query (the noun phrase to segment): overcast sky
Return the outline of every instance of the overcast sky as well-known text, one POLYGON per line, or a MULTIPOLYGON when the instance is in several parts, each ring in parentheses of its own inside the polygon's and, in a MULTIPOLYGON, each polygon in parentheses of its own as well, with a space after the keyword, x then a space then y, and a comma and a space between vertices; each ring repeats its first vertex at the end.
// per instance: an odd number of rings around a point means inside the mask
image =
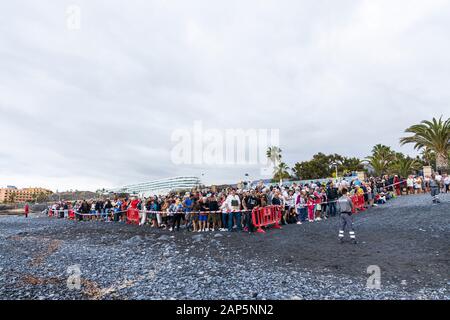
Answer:
POLYGON ((450 116, 450 0, 361 0, 319 1, 281 0, 197 1, 176 0, 90 1, 16 0, 0 2, 0 185, 41 186, 53 189, 94 189, 181 175, 202 175, 205 183, 237 182, 248 171, 255 180, 259 175, 259 167, 237 166, 231 167, 176 165, 171 162, 171 134, 179 127, 191 128, 196 120, 201 120, 206 128, 279 128, 283 158, 290 166, 319 152, 366 157, 374 144, 382 143, 409 154, 416 154, 411 147, 400 147, 398 141, 406 127, 433 116, 450 116), (78 5, 81 10, 80 30, 68 28, 68 5, 78 5))

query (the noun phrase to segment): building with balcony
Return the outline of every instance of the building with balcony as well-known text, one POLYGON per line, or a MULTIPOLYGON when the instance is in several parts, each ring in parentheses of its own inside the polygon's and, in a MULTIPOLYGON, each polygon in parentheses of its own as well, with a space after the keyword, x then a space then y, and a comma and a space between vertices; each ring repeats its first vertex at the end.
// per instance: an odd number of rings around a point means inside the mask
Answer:
POLYGON ((13 186, 9 186, 6 188, 0 188, 0 203, 18 203, 23 202, 34 201, 38 195, 43 194, 48 195, 52 194, 52 191, 42 188, 27 188, 19 189, 13 186))

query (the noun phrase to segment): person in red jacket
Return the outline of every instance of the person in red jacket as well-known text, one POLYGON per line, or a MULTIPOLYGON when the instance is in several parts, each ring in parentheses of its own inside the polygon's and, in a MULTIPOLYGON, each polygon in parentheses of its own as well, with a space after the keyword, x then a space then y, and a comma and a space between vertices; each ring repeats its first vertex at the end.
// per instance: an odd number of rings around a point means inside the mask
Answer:
POLYGON ((25 218, 27 218, 29 213, 29 205, 30 204, 26 203, 24 208, 25 218))
POLYGON ((131 200, 129 208, 127 210, 127 223, 131 223, 131 222, 139 224, 139 212, 138 207, 139 203, 139 199, 136 198, 138 197, 135 197, 131 200))
POLYGON ((131 208, 136 209, 137 209, 139 202, 139 198, 138 200, 135 196, 135 199, 134 197, 130 204, 131 208))

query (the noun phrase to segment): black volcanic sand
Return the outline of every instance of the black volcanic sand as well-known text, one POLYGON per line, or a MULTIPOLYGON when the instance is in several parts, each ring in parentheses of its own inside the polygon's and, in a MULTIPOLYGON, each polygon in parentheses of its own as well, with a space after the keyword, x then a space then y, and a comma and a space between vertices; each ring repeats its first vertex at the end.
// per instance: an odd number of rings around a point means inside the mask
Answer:
POLYGON ((184 231, 172 232, 117 223, 93 222, 78 222, 46 217, 35 214, 26 220, 23 216, 0 216, 0 299, 449 299, 450 217, 450 195, 442 195, 443 203, 433 206, 429 195, 400 197, 380 206, 355 215, 354 220, 358 244, 337 242, 338 217, 318 222, 283 226, 282 230, 269 229, 265 234, 216 232, 190 233, 184 231), (368 276, 367 267, 375 264, 381 268, 381 289, 366 288, 368 276), (68 267, 78 265, 81 272, 81 288, 69 289, 67 285, 68 267))

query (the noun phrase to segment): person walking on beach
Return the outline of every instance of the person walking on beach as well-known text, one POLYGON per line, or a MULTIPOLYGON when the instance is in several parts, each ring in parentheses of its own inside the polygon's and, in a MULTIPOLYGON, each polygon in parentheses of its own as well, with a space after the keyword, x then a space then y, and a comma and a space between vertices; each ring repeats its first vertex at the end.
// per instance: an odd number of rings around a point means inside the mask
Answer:
POLYGON ((351 199, 347 194, 347 189, 343 187, 342 192, 342 196, 338 200, 338 204, 340 208, 340 220, 339 239, 340 243, 343 243, 345 230, 348 229, 350 238, 352 243, 356 244, 355 232, 353 228, 352 214, 354 207, 351 199))
POLYGON ((440 183, 436 178, 435 174, 433 173, 431 177, 429 182, 429 186, 431 191, 432 200, 433 204, 438 203, 440 203, 440 201, 438 197, 440 189, 440 183))
POLYGON ((25 218, 28 218, 29 210, 29 205, 30 204, 26 203, 24 208, 25 218))

